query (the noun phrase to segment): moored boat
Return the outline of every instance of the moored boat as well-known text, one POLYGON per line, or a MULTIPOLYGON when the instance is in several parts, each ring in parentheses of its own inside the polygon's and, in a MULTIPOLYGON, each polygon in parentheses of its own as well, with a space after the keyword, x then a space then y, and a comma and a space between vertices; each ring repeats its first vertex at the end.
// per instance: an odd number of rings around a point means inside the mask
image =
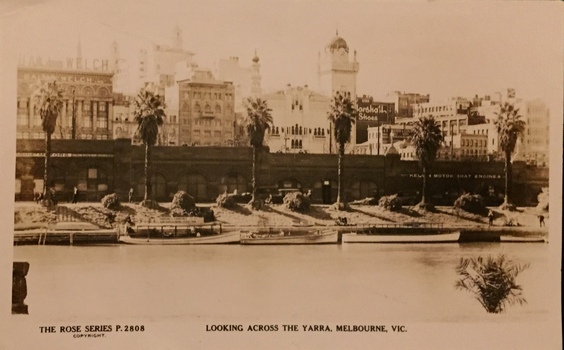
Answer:
POLYGON ((187 221, 173 221, 171 222, 161 222, 141 223, 134 226, 126 226, 125 233, 119 237, 119 241, 126 244, 149 245, 185 245, 208 244, 220 244, 239 243, 240 239, 240 231, 224 231, 221 224, 213 223, 191 223, 187 221))
POLYGON ((97 244, 118 243, 119 233, 117 229, 104 229, 90 223, 84 222, 57 222, 55 223, 23 224, 16 224, 14 232, 14 245, 29 244, 37 244, 41 245, 46 244, 67 244, 71 245, 78 244, 97 244))
POLYGON ((502 235, 500 237, 500 241, 502 242, 521 243, 525 243, 529 242, 532 243, 543 243, 548 242, 547 238, 542 236, 516 236, 506 235, 502 235))
POLYGON ((460 234, 459 230, 454 232, 442 233, 407 234, 369 234, 353 232, 342 234, 342 243, 450 243, 459 242, 460 234))
POLYGON ((331 229, 314 229, 302 231, 280 229, 278 230, 270 229, 267 231, 241 231, 240 243, 247 245, 280 245, 303 244, 335 244, 338 240, 338 234, 337 230, 331 229))

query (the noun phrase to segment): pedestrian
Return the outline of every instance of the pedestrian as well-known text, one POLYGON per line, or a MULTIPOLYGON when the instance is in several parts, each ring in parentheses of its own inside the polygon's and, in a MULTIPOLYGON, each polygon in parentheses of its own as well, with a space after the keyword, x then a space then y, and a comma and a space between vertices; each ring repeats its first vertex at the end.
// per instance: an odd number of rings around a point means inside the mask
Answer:
POLYGON ((73 192, 72 203, 73 204, 77 203, 79 192, 78 188, 76 187, 78 186, 74 186, 73 192))
POLYGON ((53 204, 53 205, 57 205, 58 202, 56 196, 56 192, 54 188, 50 188, 51 200, 53 204))
POLYGON ((546 226, 545 225, 544 217, 542 214, 538 216, 539 222, 540 227, 546 226))
POLYGON ((490 210, 489 209, 488 218, 489 222, 489 226, 492 226, 493 224, 494 219, 494 215, 492 211, 490 210))
POLYGON ((128 194, 128 200, 130 204, 132 201, 134 191, 135 190, 131 187, 128 194))

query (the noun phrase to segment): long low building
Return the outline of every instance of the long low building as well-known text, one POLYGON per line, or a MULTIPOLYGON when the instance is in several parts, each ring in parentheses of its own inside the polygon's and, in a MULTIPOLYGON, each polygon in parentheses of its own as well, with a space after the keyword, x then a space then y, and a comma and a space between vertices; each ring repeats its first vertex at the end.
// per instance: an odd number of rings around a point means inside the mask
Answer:
MULTIPOLYGON (((107 194, 115 192, 125 200, 130 189, 134 188, 134 199, 139 200, 143 196, 144 174, 144 147, 139 145, 132 145, 130 139, 113 140, 52 140, 52 187, 56 190, 58 199, 63 201, 70 200, 75 185, 80 193, 80 200, 97 201, 107 194)), ((159 201, 170 201, 176 191, 185 190, 201 202, 211 202, 224 191, 242 193, 251 191, 252 169, 252 149, 236 147, 154 147, 152 152, 153 186, 154 197, 159 201)), ((259 157, 259 186, 270 191, 300 189, 305 192, 311 190, 313 203, 333 203, 337 194, 337 156, 329 154, 295 154, 269 153, 265 150, 259 157)), ((421 172, 417 161, 402 161, 397 154, 389 154, 385 156, 347 155, 345 159, 345 186, 348 200, 398 193, 414 197, 419 195, 422 183, 421 172)), ((441 161, 434 164, 432 178, 429 182, 429 194, 437 204, 451 204, 461 192, 481 193, 493 205, 503 197, 504 185, 504 166, 502 162, 455 162, 441 161)), ((44 157, 44 142, 40 140, 17 140, 15 200, 31 200, 43 187, 44 157)), ((516 203, 520 205, 535 204, 536 198, 542 187, 548 187, 548 168, 528 167, 522 162, 514 162, 513 177, 516 203)))

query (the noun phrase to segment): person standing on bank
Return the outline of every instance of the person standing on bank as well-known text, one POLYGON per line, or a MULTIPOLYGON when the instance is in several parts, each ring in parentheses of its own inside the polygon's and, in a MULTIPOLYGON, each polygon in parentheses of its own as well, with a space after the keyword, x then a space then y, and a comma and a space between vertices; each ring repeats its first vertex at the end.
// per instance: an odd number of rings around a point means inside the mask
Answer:
POLYGON ((130 188, 128 195, 128 200, 130 204, 132 201, 134 191, 133 188, 130 188))
POLYGON ((543 216, 542 214, 538 216, 540 228, 541 227, 545 226, 545 221, 544 214, 543 216))
POLYGON ((79 191, 77 187, 75 186, 73 190, 72 204, 73 204, 77 203, 78 199, 79 191))
POLYGON ((494 215, 492 211, 490 210, 489 209, 488 218, 489 222, 489 226, 492 226, 493 224, 494 219, 494 215))

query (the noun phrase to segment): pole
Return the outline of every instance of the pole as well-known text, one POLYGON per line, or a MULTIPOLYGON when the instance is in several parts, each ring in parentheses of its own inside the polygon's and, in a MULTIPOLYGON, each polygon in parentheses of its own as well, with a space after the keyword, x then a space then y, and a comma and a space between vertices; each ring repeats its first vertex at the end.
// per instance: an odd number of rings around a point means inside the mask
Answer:
POLYGON ((451 124, 451 161, 454 157, 453 152, 453 126, 455 125, 451 124))
POLYGON ((72 117, 71 136, 72 140, 76 139, 76 124, 75 105, 75 90, 74 88, 72 92, 73 96, 73 100, 72 117))
POLYGON ((377 155, 380 155, 380 130, 381 126, 380 122, 378 122, 377 133, 377 155))

